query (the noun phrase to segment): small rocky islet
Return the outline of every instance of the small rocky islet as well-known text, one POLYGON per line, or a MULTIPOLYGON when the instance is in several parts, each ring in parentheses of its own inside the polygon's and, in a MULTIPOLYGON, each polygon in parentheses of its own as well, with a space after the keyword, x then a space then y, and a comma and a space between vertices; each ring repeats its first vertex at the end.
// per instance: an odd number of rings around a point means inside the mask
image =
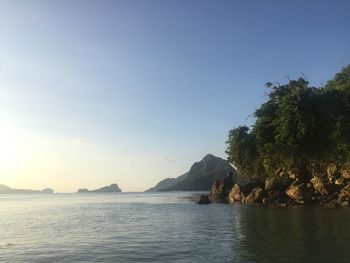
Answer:
POLYGON ((78 189, 78 191, 77 192, 81 194, 82 193, 116 193, 121 192, 123 191, 119 188, 118 184, 115 183, 108 186, 102 187, 98 189, 93 190, 89 190, 85 188, 78 189))

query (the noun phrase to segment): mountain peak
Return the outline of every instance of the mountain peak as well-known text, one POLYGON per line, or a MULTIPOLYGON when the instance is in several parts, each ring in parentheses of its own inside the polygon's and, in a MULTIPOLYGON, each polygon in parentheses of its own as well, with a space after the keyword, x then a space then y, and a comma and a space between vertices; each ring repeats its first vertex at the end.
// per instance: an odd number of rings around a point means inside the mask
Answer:
POLYGON ((234 173, 235 181, 237 176, 234 168, 229 164, 227 160, 217 157, 212 154, 208 154, 200 161, 196 162, 191 166, 189 171, 183 175, 177 178, 163 180, 154 187, 147 191, 209 191, 211 187, 216 180, 220 180, 224 177, 230 172, 234 173))
POLYGON ((204 156, 202 160, 205 161, 214 160, 212 159, 217 159, 220 157, 217 157, 212 154, 206 154, 208 155, 204 156))

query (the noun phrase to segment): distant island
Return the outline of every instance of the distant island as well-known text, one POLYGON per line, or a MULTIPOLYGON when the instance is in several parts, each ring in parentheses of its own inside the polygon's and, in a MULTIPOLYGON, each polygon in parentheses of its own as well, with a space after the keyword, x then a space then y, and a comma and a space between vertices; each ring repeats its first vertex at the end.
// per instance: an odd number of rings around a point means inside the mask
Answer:
POLYGON ((78 189, 78 193, 112 193, 121 192, 123 191, 119 188, 118 184, 111 184, 110 186, 106 186, 98 189, 93 190, 89 190, 85 188, 81 189, 78 189))
POLYGON ((147 192, 166 191, 210 191, 211 188, 215 181, 220 180, 230 173, 233 175, 235 181, 240 182, 245 180, 245 178, 238 176, 236 170, 232 167, 228 161, 208 153, 202 160, 193 164, 188 172, 176 178, 168 178, 161 181, 153 187, 145 191, 147 192))
POLYGON ((46 188, 42 190, 21 189, 17 189, 11 188, 7 186, 3 185, 0 185, 0 194, 37 194, 53 194, 54 192, 54 190, 50 188, 46 188))

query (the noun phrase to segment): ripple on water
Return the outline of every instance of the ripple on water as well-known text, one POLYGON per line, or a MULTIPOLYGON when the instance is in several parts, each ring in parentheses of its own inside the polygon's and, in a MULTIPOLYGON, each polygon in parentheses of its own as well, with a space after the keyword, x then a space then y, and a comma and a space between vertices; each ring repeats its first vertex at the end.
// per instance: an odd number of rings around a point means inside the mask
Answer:
POLYGON ((0 262, 7 262, 170 262, 272 262, 276 261, 291 262, 348 262, 348 252, 350 241, 350 211, 346 209, 278 209, 237 205, 226 205, 214 204, 203 206, 194 204, 188 193, 167 193, 139 194, 93 195, 53 195, 39 198, 33 195, 4 197, 0 197, 0 241, 0 262))

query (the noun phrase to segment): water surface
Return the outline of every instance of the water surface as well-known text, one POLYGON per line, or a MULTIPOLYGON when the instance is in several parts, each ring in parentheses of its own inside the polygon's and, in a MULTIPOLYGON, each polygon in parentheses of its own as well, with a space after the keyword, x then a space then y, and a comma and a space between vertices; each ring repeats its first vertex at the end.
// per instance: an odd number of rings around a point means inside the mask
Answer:
POLYGON ((0 262, 350 262, 350 209, 292 208, 267 208, 259 206, 229 205, 212 204, 208 205, 196 205, 189 197, 192 193, 129 193, 107 194, 0 195, 0 262))

